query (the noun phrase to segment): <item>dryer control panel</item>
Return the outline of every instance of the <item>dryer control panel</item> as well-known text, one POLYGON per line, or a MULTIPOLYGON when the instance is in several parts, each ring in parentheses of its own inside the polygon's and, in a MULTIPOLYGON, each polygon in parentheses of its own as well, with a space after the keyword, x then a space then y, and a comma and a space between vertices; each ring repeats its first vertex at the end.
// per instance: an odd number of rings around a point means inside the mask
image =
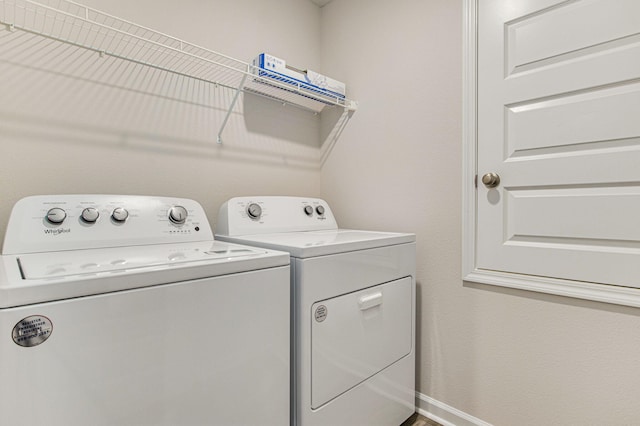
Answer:
POLYGON ((219 212, 216 231, 218 235, 234 236, 286 232, 326 230, 333 230, 338 228, 335 218, 327 202, 321 199, 301 197, 267 196, 234 197, 222 205, 219 212))
POLYGON ((119 247, 152 244, 175 243, 213 240, 213 235, 205 213, 201 205, 194 200, 179 198, 123 195, 51 195, 49 196, 31 196, 18 201, 13 208, 7 229, 3 250, 3 254, 15 254, 96 248, 119 247))

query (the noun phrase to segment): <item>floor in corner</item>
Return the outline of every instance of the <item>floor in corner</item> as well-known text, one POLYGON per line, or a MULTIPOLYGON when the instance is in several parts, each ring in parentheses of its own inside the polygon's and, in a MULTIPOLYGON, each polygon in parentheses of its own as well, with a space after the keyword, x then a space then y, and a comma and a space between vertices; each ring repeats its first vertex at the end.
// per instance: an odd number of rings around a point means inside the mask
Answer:
POLYGON ((442 425, 417 413, 416 413, 404 422, 403 422, 401 426, 442 426, 442 425))

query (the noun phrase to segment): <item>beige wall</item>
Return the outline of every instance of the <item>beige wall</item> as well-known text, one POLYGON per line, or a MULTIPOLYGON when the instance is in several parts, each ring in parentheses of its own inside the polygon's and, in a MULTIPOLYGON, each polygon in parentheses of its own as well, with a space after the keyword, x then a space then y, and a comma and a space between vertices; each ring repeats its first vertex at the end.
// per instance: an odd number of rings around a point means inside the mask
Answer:
MULTIPOLYGON (((243 100, 230 120, 223 146, 215 146, 215 135, 232 93, 223 90, 212 94, 202 86, 185 87, 182 80, 162 80, 159 74, 143 75, 164 91, 186 100, 195 93, 203 99, 201 106, 100 85, 70 76, 55 58, 26 55, 27 68, 0 60, 0 200, 0 238, 3 234, 10 209, 15 200, 30 194, 99 192, 175 195, 199 200, 214 223, 218 206, 231 195, 274 194, 322 196, 328 200, 343 227, 416 232, 418 240, 418 392, 496 425, 639 424, 640 405, 634 401, 640 384, 640 340, 638 310, 461 282, 460 276, 461 240, 461 1, 446 0, 336 0, 320 10, 305 0, 236 0, 161 2, 146 0, 84 0, 90 5, 246 61, 265 50, 302 66, 316 67, 348 83, 349 96, 361 103, 320 171, 317 160, 319 124, 314 116, 256 100, 243 100)), ((128 74, 142 76, 134 67, 128 74)))
POLYGON ((416 232, 418 243, 418 392, 494 425, 577 425, 592 424, 627 425, 640 423, 640 405, 634 400, 640 387, 640 369, 636 366, 640 354, 639 311, 635 309, 466 283, 461 281, 461 130, 462 2, 449 0, 348 0, 335 0, 322 10, 322 59, 325 72, 342 75, 349 83, 349 94, 361 104, 322 170, 322 193, 335 210, 340 226, 416 232))
MULTIPOLYGON (((37 194, 80 193, 153 194, 197 199, 204 207, 214 223, 218 207, 231 196, 262 194, 319 196, 320 174, 318 157, 319 119, 311 113, 253 96, 242 97, 223 134, 224 145, 216 145, 216 135, 234 92, 186 79, 63 46, 55 49, 42 38, 28 48, 24 38, 0 51, 0 201, 0 241, 3 237, 11 206, 21 197, 37 194)), ((237 0, 161 2, 149 0, 85 0, 85 4, 114 15, 245 61, 264 51, 284 57, 292 63, 318 68, 320 9, 310 2, 297 0, 263 1, 237 0)))

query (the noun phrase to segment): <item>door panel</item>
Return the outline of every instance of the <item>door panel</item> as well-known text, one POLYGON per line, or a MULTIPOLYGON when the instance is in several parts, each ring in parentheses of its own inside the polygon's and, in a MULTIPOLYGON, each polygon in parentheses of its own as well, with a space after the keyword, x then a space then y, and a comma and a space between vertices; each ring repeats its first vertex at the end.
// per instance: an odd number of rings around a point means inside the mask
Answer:
POLYGON ((637 0, 606 0, 594 1, 584 0, 582 1, 564 1, 551 5, 544 5, 548 2, 536 2, 540 9, 532 10, 505 23, 507 55, 507 69, 511 72, 521 72, 553 63, 559 63, 584 54, 591 50, 607 51, 611 48, 606 44, 613 44, 624 38, 637 36, 638 27, 637 0))
POLYGON ((490 190, 480 183, 477 196, 477 233, 476 266, 480 269, 634 287, 640 287, 640 126, 640 3, 635 0, 531 1, 490 0, 479 2, 478 31, 477 167, 479 176, 491 171, 500 174, 501 184, 490 190))
POLYGON ((593 152, 598 149, 608 149, 614 152, 624 148, 637 146, 638 141, 632 139, 640 134, 640 121, 637 108, 640 103, 640 83, 635 82, 580 93, 557 96, 551 99, 541 99, 505 106, 506 110, 505 124, 506 132, 507 158, 518 158, 545 155, 576 155, 583 151, 593 152))
POLYGON ((412 349, 412 277, 406 277, 401 279, 315 303, 310 313, 313 317, 311 329, 311 408, 316 409, 391 365, 403 357, 409 355, 412 349), (317 316, 321 310, 322 318, 317 316))

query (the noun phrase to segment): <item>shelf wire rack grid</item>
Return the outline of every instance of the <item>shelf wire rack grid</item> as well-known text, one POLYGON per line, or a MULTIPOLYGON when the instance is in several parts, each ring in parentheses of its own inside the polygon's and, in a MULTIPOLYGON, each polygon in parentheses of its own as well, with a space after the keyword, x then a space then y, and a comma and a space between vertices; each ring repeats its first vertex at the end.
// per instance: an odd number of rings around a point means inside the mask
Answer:
POLYGON ((80 48, 92 50, 101 55, 107 55, 182 75, 237 89, 248 64, 229 57, 185 42, 175 38, 81 5, 76 3, 64 0, 54 0, 39 2, 27 0, 0 0, 0 21, 12 31, 19 30, 60 41, 80 48))
POLYGON ((254 93, 316 112, 320 111, 327 105, 343 107, 355 111, 357 103, 344 98, 320 91, 316 87, 299 82, 282 82, 278 75, 222 54, 215 52, 68 0, 0 0, 0 23, 4 24, 10 32, 22 31, 95 52, 101 56, 108 56, 232 89, 237 91, 219 132, 218 141, 240 92, 254 93))

